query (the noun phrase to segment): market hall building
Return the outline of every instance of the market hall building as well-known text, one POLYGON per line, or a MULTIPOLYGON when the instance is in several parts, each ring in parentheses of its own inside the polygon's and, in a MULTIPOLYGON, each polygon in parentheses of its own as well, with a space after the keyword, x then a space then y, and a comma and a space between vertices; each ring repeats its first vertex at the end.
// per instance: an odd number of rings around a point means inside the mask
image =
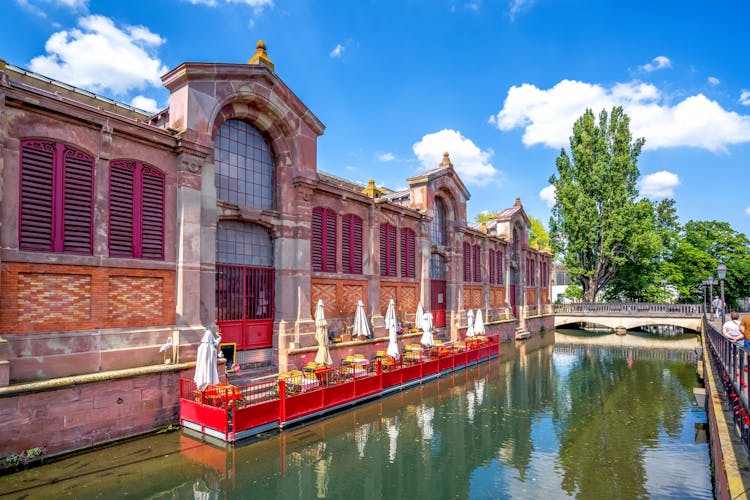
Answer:
MULTIPOLYGON (((390 298, 395 301, 399 322, 408 327, 419 303, 433 315, 437 338, 454 341, 465 336, 467 310, 482 309, 487 331, 510 339, 518 329, 534 332, 551 327, 550 286, 551 252, 528 245, 529 221, 519 200, 482 226, 466 221, 466 204, 470 196, 447 154, 434 169, 409 178, 404 192, 355 183, 317 171, 316 141, 325 127, 277 75, 261 41, 248 64, 182 63, 161 78, 170 95, 168 108, 153 115, 0 61, 0 410, 8 439, 0 444, 0 455, 42 445, 50 455, 177 423, 178 378, 189 373, 204 329, 216 322, 226 343, 235 344, 235 361, 244 366, 269 366, 278 371, 305 364, 315 353, 314 307, 322 298, 332 335, 343 340, 330 348, 335 363, 351 352, 371 355, 388 344, 383 318, 390 298), (347 341, 358 300, 364 303, 373 338, 347 341)), ((418 334, 405 334, 400 342, 418 342, 418 334)))

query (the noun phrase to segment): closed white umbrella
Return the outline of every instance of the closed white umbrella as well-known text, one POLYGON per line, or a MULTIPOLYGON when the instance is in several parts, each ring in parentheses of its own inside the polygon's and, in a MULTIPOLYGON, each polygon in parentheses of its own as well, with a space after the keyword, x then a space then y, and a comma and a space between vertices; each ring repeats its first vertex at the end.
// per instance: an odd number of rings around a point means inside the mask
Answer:
POLYGON ((415 317, 414 328, 418 329, 422 329, 423 327, 423 315, 424 313, 422 303, 423 302, 419 301, 416 311, 415 317))
POLYGON ((319 299, 317 304, 315 318, 316 331, 315 336, 319 345, 315 360, 316 363, 328 365, 333 365, 328 346, 327 322, 325 318, 324 307, 322 299, 319 299))
POLYGON ((421 338, 420 343, 426 347, 432 347, 434 343, 433 339, 432 330, 432 323, 433 319, 432 314, 428 312, 429 313, 424 313, 422 320, 422 327, 424 332, 421 338))
POLYGON ((475 317, 474 330, 474 335, 481 335, 485 334, 485 330, 482 313, 481 309, 477 309, 475 317))
POLYGON ((389 458, 390 464, 394 462, 396 455, 398 438, 399 434, 399 429, 394 417, 393 417, 385 422, 386 432, 389 438, 389 458), (395 420, 392 423, 391 420, 395 420))
POLYGON ((474 336, 474 316, 473 312, 470 308, 467 312, 467 325, 468 325, 466 333, 466 337, 469 338, 474 336))
POLYGON ((399 359, 400 355, 399 350, 396 333, 396 322, 395 304, 393 299, 390 299, 385 317, 385 326, 389 334, 389 343, 387 349, 387 355, 391 356, 395 359, 399 359))
POLYGON ((206 329, 200 345, 198 348, 196 362, 194 381, 197 387, 201 392, 205 391, 207 387, 219 384, 219 378, 217 366, 217 353, 216 346, 220 344, 221 336, 215 338, 211 330, 206 329))
POLYGON ((372 337, 366 317, 363 302, 359 299, 356 309, 355 313, 353 335, 356 336, 363 335, 369 338, 372 337))

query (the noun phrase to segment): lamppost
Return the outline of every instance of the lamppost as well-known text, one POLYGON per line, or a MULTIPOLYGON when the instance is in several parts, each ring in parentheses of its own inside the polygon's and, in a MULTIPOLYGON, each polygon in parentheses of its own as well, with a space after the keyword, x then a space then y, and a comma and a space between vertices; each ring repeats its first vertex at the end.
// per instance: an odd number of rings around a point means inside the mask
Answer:
POLYGON ((724 300, 724 280, 726 276, 727 269, 724 263, 720 261, 717 268, 717 275, 720 281, 721 291, 721 315, 723 321, 725 303, 724 300))
POLYGON ((708 282, 709 286, 709 305, 712 309, 713 307, 713 282, 714 284, 713 276, 709 276, 708 282))

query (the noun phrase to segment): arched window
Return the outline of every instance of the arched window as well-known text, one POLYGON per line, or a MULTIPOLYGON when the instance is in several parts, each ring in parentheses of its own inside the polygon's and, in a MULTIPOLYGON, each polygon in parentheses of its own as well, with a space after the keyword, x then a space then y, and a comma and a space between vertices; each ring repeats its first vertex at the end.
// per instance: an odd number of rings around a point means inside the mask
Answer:
POLYGON ((433 219, 430 228, 430 233, 432 244, 444 246, 447 244, 446 227, 447 218, 445 205, 439 198, 435 198, 434 203, 434 210, 433 219))
POLYGON ((275 208, 274 197, 274 167, 270 144, 254 126, 239 120, 227 120, 220 127, 216 137, 214 146, 215 180, 219 200, 242 206, 264 209, 271 209, 275 208))
POLYGON ((20 167, 19 226, 19 249, 84 254, 92 254, 93 191, 94 161, 90 155, 61 143, 38 140, 29 140, 21 142, 20 167))
POLYGON ((267 267, 273 267, 273 250, 268 228, 256 224, 233 221, 219 221, 217 227, 216 241, 217 247, 216 262, 222 264, 267 267))

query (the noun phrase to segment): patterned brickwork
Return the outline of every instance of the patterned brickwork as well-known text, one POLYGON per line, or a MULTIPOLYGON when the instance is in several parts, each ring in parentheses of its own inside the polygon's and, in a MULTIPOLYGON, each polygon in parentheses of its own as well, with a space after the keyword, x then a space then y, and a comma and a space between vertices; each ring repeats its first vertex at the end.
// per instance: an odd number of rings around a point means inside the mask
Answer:
POLYGON ((540 302, 542 305, 550 303, 549 302, 549 290, 546 288, 544 288, 540 290, 540 302))
POLYGON ((108 292, 108 309, 110 321, 125 321, 129 324, 135 326, 148 325, 160 321, 163 310, 163 279, 158 277, 112 276, 109 281, 108 292))
POLYGON ((100 267, 5 262, 1 265, 0 296, 0 330, 3 334, 55 332, 138 326, 162 326, 174 324, 175 310, 175 292, 174 271, 166 270, 107 268, 100 267))
POLYGON ((398 304, 397 287, 395 284, 390 284, 381 284, 380 291, 380 308, 381 314, 385 315, 390 300, 393 299, 394 303, 398 304))
POLYGON ((482 308, 484 304, 483 303, 483 287, 468 286, 464 286, 464 309, 482 308))
POLYGON ((311 285, 311 314, 314 318, 318 300, 323 300, 325 314, 327 319, 338 316, 338 311, 336 301, 336 284, 331 282, 319 282, 313 281, 311 285))
POLYGON ((406 314, 414 315, 417 305, 417 285, 413 283, 392 283, 390 282, 381 284, 380 293, 380 306, 381 314, 385 315, 387 309, 388 303, 391 298, 394 300, 398 318, 403 320, 406 314))
POLYGON ((536 306, 537 302, 537 292, 536 288, 527 288, 526 291, 526 305, 531 306, 536 306))
POLYGON ((18 273, 18 294, 17 299, 18 321, 34 329, 49 323, 62 324, 69 323, 73 325, 91 319, 91 275, 39 273, 18 273))
POLYGON ((490 307, 496 308, 499 307, 504 307, 505 303, 505 291, 504 287, 490 287, 490 307))
POLYGON ((326 279, 311 279, 311 313, 314 317, 314 310, 317 304, 318 299, 322 299, 324 303, 326 318, 353 318, 356 306, 358 300, 362 300, 365 305, 367 311, 367 297, 366 282, 362 281, 326 279))

